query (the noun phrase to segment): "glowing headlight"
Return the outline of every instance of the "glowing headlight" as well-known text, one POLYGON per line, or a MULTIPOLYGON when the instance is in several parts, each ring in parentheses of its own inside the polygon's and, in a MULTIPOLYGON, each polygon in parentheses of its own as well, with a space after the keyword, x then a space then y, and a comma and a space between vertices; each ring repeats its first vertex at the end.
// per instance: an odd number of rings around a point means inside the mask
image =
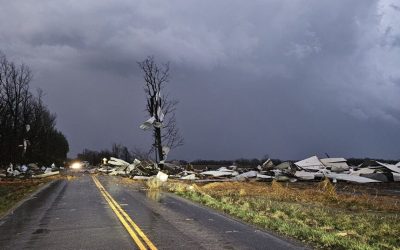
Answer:
POLYGON ((75 169, 80 169, 81 167, 81 163, 75 162, 77 163, 73 163, 70 167, 70 168, 75 169))

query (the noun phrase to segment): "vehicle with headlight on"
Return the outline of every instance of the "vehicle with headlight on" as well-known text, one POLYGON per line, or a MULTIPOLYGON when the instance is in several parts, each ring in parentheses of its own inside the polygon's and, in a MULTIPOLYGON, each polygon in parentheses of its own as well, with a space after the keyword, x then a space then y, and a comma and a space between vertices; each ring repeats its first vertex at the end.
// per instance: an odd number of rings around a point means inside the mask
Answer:
POLYGON ((70 170, 74 171, 78 171, 82 170, 83 166, 84 165, 80 162, 73 162, 69 167, 70 170))

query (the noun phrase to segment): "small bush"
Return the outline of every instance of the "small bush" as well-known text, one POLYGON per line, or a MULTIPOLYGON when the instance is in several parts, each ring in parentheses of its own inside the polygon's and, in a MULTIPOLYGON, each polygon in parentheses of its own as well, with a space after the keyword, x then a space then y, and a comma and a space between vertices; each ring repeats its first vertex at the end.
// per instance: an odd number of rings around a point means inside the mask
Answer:
POLYGON ((321 182, 319 183, 319 187, 323 192, 323 193, 327 200, 329 200, 336 201, 338 198, 336 191, 336 189, 334 185, 332 184, 328 178, 326 178, 321 182))
POLYGON ((160 189, 162 186, 163 182, 161 182, 158 178, 152 177, 154 178, 150 178, 146 183, 147 187, 151 190, 153 190, 160 189))

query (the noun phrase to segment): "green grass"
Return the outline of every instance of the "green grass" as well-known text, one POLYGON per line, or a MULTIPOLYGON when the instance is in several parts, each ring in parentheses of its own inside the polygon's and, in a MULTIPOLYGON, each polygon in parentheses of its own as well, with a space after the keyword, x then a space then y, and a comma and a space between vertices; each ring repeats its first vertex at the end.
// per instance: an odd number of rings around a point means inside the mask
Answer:
POLYGON ((285 187, 278 183, 267 184, 233 183, 216 183, 199 186, 176 183, 170 184, 170 191, 189 199, 224 212, 245 221, 266 229, 275 231, 283 235, 292 237, 318 248, 327 249, 400 249, 400 206, 394 197, 370 197, 365 194, 360 196, 342 195, 336 194, 334 187, 326 180, 318 185, 319 190, 314 187, 304 190, 293 189, 285 187))
POLYGON ((2 216, 17 203, 31 193, 38 189, 40 185, 47 181, 25 181, 1 182, 0 180, 0 217, 2 216))

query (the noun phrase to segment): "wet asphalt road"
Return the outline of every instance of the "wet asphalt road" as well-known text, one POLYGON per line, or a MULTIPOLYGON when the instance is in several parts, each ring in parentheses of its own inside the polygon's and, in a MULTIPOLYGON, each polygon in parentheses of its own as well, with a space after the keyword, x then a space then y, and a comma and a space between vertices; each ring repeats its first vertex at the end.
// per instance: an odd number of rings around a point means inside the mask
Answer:
MULTIPOLYGON (((0 249, 137 249, 137 247, 111 208, 95 185, 91 177, 85 174, 71 181, 63 180, 58 181, 26 202, 10 215, 0 220, 0 249)), ((104 187, 155 245, 159 249, 298 249, 303 248, 294 243, 262 231, 227 217, 217 212, 170 194, 155 192, 148 192, 139 185, 122 181, 118 177, 99 176, 98 178, 104 187)))

